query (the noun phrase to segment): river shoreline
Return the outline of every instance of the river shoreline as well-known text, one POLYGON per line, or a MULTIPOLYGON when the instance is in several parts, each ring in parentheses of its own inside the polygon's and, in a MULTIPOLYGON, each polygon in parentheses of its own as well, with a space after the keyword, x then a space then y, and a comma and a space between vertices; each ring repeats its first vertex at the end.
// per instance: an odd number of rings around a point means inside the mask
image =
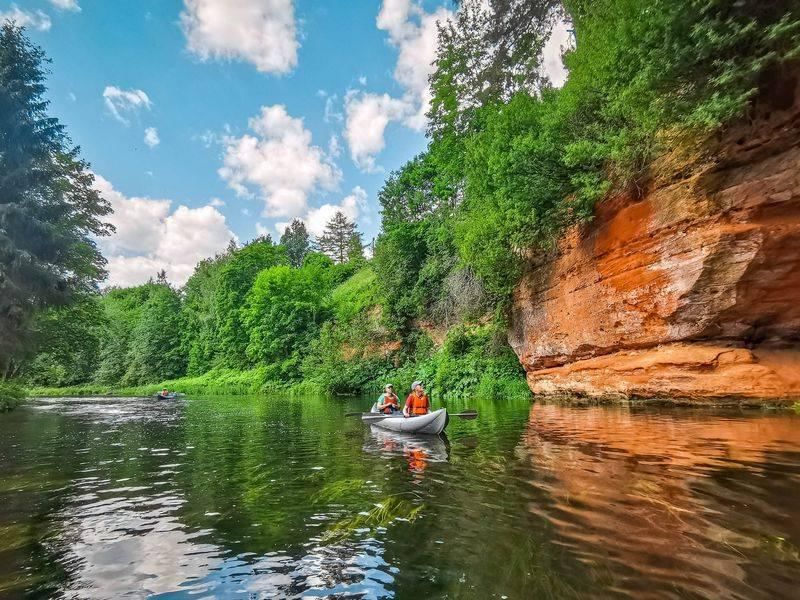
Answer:
MULTIPOLYGON (((186 378, 161 384, 130 387, 107 387, 95 385, 88 385, 61 387, 26 387, 27 398, 69 398, 90 397, 139 398, 153 396, 164 387, 190 395, 207 396, 264 396, 278 393, 286 396, 325 395, 325 391, 319 386, 305 382, 294 384, 266 384, 259 386, 232 386, 228 388, 219 385, 197 386, 197 378, 186 378)), ((703 409, 736 408, 748 410, 787 411, 800 412, 800 399, 786 399, 782 400, 727 397, 723 398, 660 397, 646 398, 633 396, 629 397, 618 395, 586 396, 559 394, 547 395, 531 394, 531 403, 569 407, 588 407, 599 406, 639 408, 680 408, 703 409)), ((341 397, 355 397, 361 394, 348 394, 341 397)))

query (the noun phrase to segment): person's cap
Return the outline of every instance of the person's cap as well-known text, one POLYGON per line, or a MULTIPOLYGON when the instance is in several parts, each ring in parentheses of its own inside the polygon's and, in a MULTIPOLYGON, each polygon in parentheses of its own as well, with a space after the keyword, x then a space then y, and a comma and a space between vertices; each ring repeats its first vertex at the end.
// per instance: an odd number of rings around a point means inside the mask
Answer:
POLYGON ((384 388, 393 388, 393 384, 389 383, 385 384, 384 388))
POLYGON ((424 383, 421 381, 416 381, 412 383, 411 390, 413 391, 415 390, 417 386, 421 386, 424 383))

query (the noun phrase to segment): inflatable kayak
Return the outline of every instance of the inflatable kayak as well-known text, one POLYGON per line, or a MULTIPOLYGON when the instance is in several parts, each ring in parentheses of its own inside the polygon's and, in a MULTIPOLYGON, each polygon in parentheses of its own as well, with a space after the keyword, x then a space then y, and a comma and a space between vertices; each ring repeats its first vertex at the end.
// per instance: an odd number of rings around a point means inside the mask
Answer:
POLYGON ((434 434, 440 434, 446 427, 448 423, 448 417, 446 409, 442 408, 425 415, 406 417, 401 413, 390 415, 385 418, 373 420, 373 416, 381 415, 374 404, 369 415, 365 415, 362 419, 377 427, 391 431, 407 433, 434 434))
POLYGON ((165 395, 161 394, 162 393, 157 393, 157 398, 160 400, 174 399, 178 397, 178 393, 169 393, 165 395))

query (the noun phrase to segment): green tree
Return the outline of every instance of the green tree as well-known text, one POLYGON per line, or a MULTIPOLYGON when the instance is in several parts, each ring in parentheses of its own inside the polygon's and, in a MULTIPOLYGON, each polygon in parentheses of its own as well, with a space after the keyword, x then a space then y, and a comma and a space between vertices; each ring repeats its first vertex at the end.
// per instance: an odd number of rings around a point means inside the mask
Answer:
POLYGON ((95 378, 98 383, 117 385, 122 381, 129 367, 129 357, 133 333, 140 319, 143 307, 149 299, 153 283, 127 288, 114 288, 106 291, 101 300, 104 317, 104 324, 100 338, 100 363, 95 378))
POLYGON ((297 270, 286 266, 277 266, 264 270, 259 274, 248 296, 241 316, 250 336, 246 354, 253 364, 266 364, 275 379, 297 378, 302 361, 326 316, 324 301, 330 290, 319 284, 323 281, 319 266, 308 265, 297 270))
POLYGON ((364 249, 362 238, 362 234, 358 232, 354 233, 349 242, 347 252, 347 263, 353 263, 356 268, 360 268, 365 262, 364 249))
POLYGON ((34 323, 37 345, 41 350, 32 361, 26 362, 23 368, 23 378, 30 383, 51 386, 65 386, 89 382, 93 379, 99 366, 101 338, 105 323, 103 308, 97 295, 83 295, 68 306, 50 308, 37 314, 34 323))
POLYGON ((429 131, 435 139, 448 134, 465 134, 473 125, 474 111, 486 105, 507 101, 518 92, 536 93, 548 84, 542 69, 542 51, 560 14, 561 0, 462 0, 454 19, 439 22, 436 68, 430 80, 432 96, 429 131))
POLYGON ((215 302, 219 348, 224 364, 231 368, 240 368, 248 362, 246 351, 250 336, 241 319, 241 311, 251 287, 257 276, 262 270, 288 262, 283 247, 274 245, 269 238, 259 238, 234 252, 221 268, 215 295, 215 302))
POLYGON ((284 246, 289 263, 292 267, 299 268, 303 265, 303 261, 306 255, 311 250, 310 238, 304 222, 299 219, 294 219, 289 226, 286 227, 284 232, 280 239, 280 245, 284 246))
POLYGON ((19 27, 7 22, 0 29, 0 377, 11 376, 19 364, 19 358, 32 347, 31 319, 35 312, 45 307, 69 304, 78 294, 92 291, 104 274, 105 261, 96 246, 95 238, 109 233, 111 228, 101 220, 112 209, 93 187, 93 177, 86 162, 80 159, 78 149, 72 146, 62 124, 47 113, 49 103, 45 98, 45 55, 41 49, 32 45, 19 27))
POLYGON ((346 262, 348 254, 348 250, 353 236, 357 234, 357 229, 356 224, 348 219, 341 211, 337 211, 333 218, 327 223, 324 231, 317 242, 320 250, 332 258, 335 262, 340 263, 346 262))
POLYGON ((146 284, 149 289, 149 297, 142 308, 131 334, 130 344, 127 357, 128 365, 122 382, 126 384, 136 384, 158 382, 179 377, 185 373, 185 358, 181 350, 180 326, 181 322, 181 304, 179 294, 168 285, 162 283, 146 284))
POLYGON ((183 288, 183 301, 181 311, 182 350, 187 359, 187 374, 192 375, 199 375, 211 370, 219 360, 218 327, 216 296, 222 267, 235 251, 235 247, 225 253, 201 261, 197 264, 193 273, 183 288))

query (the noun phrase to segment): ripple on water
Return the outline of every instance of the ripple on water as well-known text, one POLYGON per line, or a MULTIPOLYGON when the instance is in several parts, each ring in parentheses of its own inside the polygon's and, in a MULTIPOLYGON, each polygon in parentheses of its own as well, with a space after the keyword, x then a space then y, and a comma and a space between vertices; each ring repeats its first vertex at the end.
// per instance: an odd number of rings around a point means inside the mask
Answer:
POLYGON ((603 408, 575 409, 547 405, 481 404, 479 420, 451 422, 447 437, 403 436, 342 418, 348 408, 333 400, 220 399, 170 403, 94 399, 36 401, 0 424, 0 532, 14 532, 14 543, 0 541, 0 593, 21 573, 32 574, 18 590, 45 597, 342 597, 384 598, 395 597, 697 597, 744 598, 791 597, 800 574, 800 507, 795 500, 800 478, 800 419, 785 415, 681 411, 641 411, 603 408))

